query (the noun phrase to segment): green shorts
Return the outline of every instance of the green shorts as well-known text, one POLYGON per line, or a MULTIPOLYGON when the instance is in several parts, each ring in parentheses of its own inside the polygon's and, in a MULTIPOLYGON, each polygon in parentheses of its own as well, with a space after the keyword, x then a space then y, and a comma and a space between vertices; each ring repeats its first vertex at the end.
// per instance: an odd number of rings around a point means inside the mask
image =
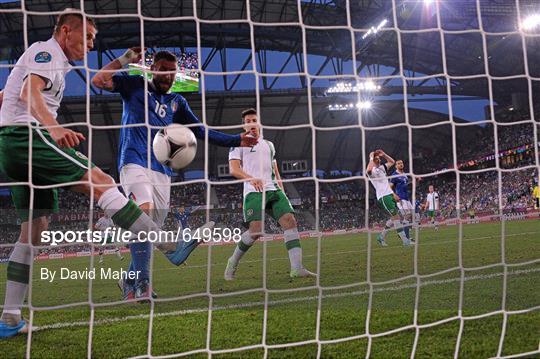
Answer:
MULTIPOLYGON (((290 213, 294 213, 294 210, 291 205, 290 202, 284 192, 280 189, 277 190, 265 192, 265 199, 266 203, 265 208, 273 218, 277 221, 285 214, 290 213)), ((250 192, 244 199, 243 214, 244 212, 244 221, 248 223, 262 220, 262 192, 250 192)))
MULTIPOLYGON (((30 181, 28 174, 29 142, 29 128, 25 126, 9 126, 0 128, 0 171, 4 172, 11 180, 19 182, 30 182, 35 185, 54 185, 79 181, 88 170, 89 161, 83 154, 70 148, 59 148, 48 132, 42 129, 32 129, 32 177, 30 181)), ((34 187, 33 196, 33 207, 32 219, 58 211, 58 188, 39 189, 34 187)), ((19 216, 23 222, 30 218, 29 211, 32 193, 29 185, 11 186, 12 198, 19 216)))
POLYGON ((392 216, 398 215, 399 211, 397 207, 397 204, 393 196, 393 195, 390 194, 378 199, 379 206, 392 216))
POLYGON ((428 217, 436 217, 436 211, 434 210, 428 210, 427 213, 428 217))

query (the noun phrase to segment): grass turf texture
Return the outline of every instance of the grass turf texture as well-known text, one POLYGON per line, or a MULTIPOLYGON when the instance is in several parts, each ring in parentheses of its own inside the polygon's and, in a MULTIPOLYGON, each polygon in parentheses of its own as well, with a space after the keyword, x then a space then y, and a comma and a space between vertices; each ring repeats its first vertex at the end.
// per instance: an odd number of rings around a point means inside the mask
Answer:
MULTIPOLYGON (((153 273, 155 288, 161 299, 153 305, 136 303, 108 304, 119 300, 120 293, 114 280, 92 280, 91 298, 95 305, 91 355, 97 358, 119 358, 148 354, 148 330, 152 327, 151 355, 164 355, 204 349, 207 344, 207 330, 210 322, 209 348, 217 351, 261 344, 264 336, 268 345, 315 340, 319 294, 313 279, 289 279, 288 260, 283 241, 256 244, 243 259, 234 282, 225 282, 222 277, 226 260, 233 250, 233 246, 200 247, 190 258, 187 266, 173 267, 156 251, 153 273), (207 291, 207 284, 211 293, 216 295, 259 288, 296 290, 268 293, 266 333, 263 328, 265 295, 262 290, 220 297, 174 298, 207 291), (266 281, 263 280, 263 250, 267 254, 266 281), (210 318, 207 308, 214 307, 210 318), (211 274, 207 283, 208 264, 211 274)), ((370 288, 367 283, 368 243, 366 234, 327 237, 320 240, 321 305, 320 320, 321 358, 356 358, 365 356, 369 339, 363 338, 337 343, 324 343, 335 339, 365 334, 370 288), (350 284, 348 288, 327 288, 350 284)), ((540 222, 532 221, 464 225, 461 258, 466 279, 463 286, 463 315, 470 316, 501 310, 504 281, 503 269, 500 265, 503 253, 506 263, 515 264, 540 259, 540 222), (506 239, 501 247, 501 234, 504 229, 506 239), (495 265, 487 269, 474 269, 485 265, 495 265)), ((396 234, 388 234, 389 247, 379 248, 373 235, 369 247, 372 290, 369 332, 376 335, 372 340, 370 353, 373 358, 409 358, 417 332, 413 328, 378 337, 384 332, 411 325, 415 318, 416 277, 409 277, 415 273, 415 249, 402 247, 396 234)), ((38 307, 74 304, 67 308, 34 311, 34 324, 45 328, 32 334, 30 356, 38 358, 63 357, 86 357, 91 316, 88 280, 57 280, 50 284, 38 279, 41 266, 57 271, 61 267, 79 270, 90 268, 90 257, 34 262, 32 304, 38 307)), ((456 316, 460 297, 459 227, 420 230, 416 252, 417 272, 422 276, 418 300, 417 324, 424 325, 456 316)), ((465 321, 459 351, 461 357, 480 358, 496 356, 503 320, 502 313, 483 318, 465 321)), ((506 310, 519 310, 540 306, 540 262, 508 267, 506 310)), ((508 316, 502 355, 539 350, 540 310, 508 316)), ((438 325, 420 329, 416 349, 416 357, 443 358, 453 357, 460 324, 458 319, 438 325)), ((268 348, 268 358, 315 357, 318 351, 317 343, 306 343, 295 348, 268 348)), ((27 335, 0 341, 0 357, 23 357, 26 351, 27 335)), ((305 266, 312 270, 316 270, 318 239, 302 240, 305 266)), ((264 355, 264 348, 255 348, 239 352, 214 354, 218 358, 258 358, 264 355)), ((118 269, 128 264, 111 255, 98 267, 118 269)), ((6 266, 0 266, 0 297, 4 297, 6 266)), ((206 353, 194 353, 193 358, 206 357, 206 353)))

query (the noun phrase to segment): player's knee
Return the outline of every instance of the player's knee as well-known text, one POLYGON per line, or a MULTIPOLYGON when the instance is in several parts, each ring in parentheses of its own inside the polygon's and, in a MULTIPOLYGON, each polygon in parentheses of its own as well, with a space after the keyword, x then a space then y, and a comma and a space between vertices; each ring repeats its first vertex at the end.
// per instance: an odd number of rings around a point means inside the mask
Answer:
POLYGON ((280 223, 283 229, 286 230, 290 229, 298 227, 297 226, 297 222, 294 215, 291 213, 287 213, 280 218, 280 223))
POLYGON ((139 208, 148 215, 150 215, 150 211, 153 209, 153 205, 152 202, 146 202, 139 205, 139 208))
POLYGON ((115 186, 114 179, 109 175, 104 172, 96 167, 91 170, 91 176, 87 172, 88 180, 91 180, 92 188, 96 200, 100 200, 99 199, 103 193, 115 186))

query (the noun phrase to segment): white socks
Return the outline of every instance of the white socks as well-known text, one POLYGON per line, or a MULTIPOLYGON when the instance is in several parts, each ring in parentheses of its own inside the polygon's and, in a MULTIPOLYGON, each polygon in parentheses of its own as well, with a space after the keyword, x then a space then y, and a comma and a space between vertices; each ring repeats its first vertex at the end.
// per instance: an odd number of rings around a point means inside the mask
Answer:
POLYGON ((238 243, 231 258, 232 261, 236 266, 244 254, 248 251, 255 241, 251 236, 249 230, 248 230, 241 234, 241 239, 238 243))
POLYGON ((299 236, 297 228, 293 228, 284 231, 284 239, 286 248, 287 248, 291 266, 291 269, 302 269, 302 250, 300 244, 299 236))
POLYGON ((32 261, 32 252, 30 244, 17 243, 14 248, 10 256, 8 264, 6 289, 3 313, 2 314, 2 320, 9 321, 8 325, 17 325, 21 317, 21 310, 27 290, 30 276, 30 265, 32 261), (17 323, 12 323, 13 320, 17 323))

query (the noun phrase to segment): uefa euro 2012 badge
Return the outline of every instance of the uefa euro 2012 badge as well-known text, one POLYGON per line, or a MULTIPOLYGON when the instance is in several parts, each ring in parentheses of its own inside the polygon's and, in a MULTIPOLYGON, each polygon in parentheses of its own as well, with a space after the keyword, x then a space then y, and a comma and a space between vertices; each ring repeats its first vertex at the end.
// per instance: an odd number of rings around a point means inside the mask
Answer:
POLYGON ((45 51, 44 51, 37 53, 34 60, 38 63, 47 63, 51 61, 52 59, 52 58, 51 54, 45 51))

